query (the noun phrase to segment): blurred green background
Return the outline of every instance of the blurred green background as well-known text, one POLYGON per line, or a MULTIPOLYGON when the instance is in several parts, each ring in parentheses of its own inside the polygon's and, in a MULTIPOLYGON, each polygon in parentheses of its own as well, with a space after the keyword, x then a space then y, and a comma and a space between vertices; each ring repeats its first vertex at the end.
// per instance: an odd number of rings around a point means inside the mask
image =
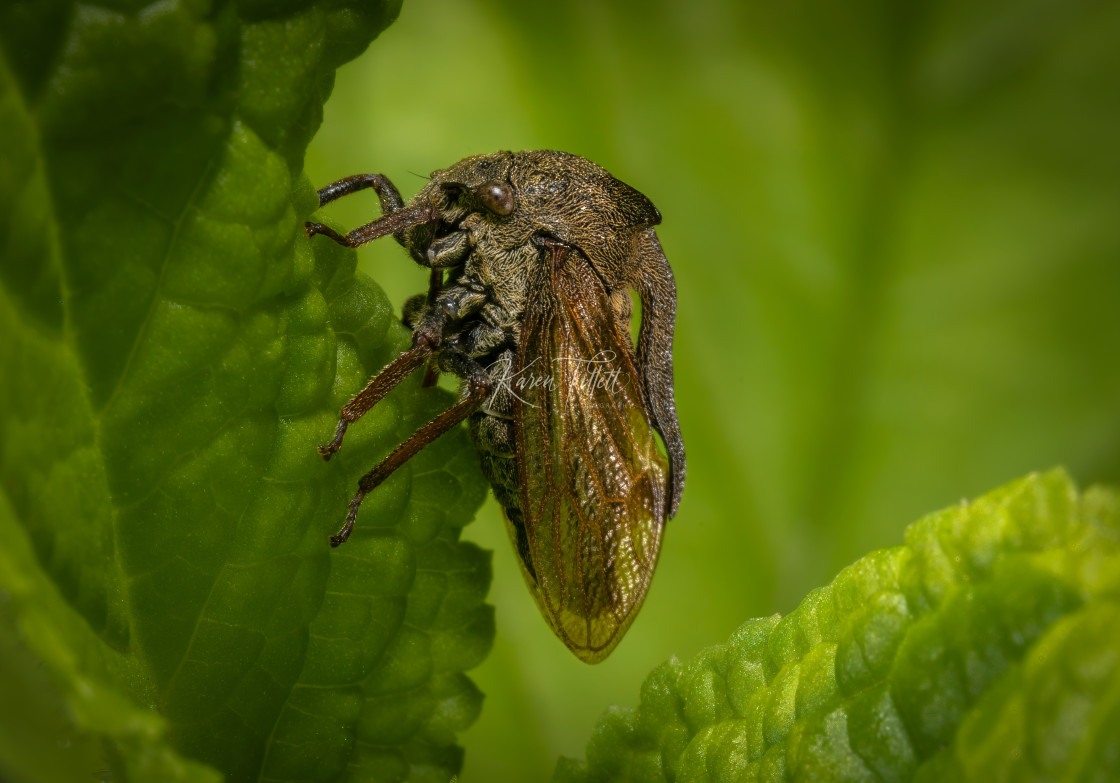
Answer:
MULTIPOLYGON (((687 659, 752 616, 790 611, 802 595, 868 550, 898 544, 907 522, 1027 472, 1064 463, 1081 484, 1120 480, 1120 79, 1120 4, 1034 0, 936 3, 579 2, 534 5, 505 0, 413 0, 367 54, 342 70, 306 164, 315 185, 358 172, 384 172, 409 196, 427 174, 472 153, 554 147, 589 157, 649 196, 665 215, 659 234, 678 278, 679 298, 676 350, 677 401, 690 462, 683 505, 668 529, 659 568, 643 612, 611 659, 593 668, 578 662, 551 634, 524 588, 493 499, 464 535, 495 551, 493 590, 499 628, 494 652, 473 675, 487 696, 480 721, 465 735, 464 781, 545 780, 559 755, 580 756, 598 716, 608 704, 634 705, 645 673, 672 654, 687 659)), ((424 287, 427 276, 388 240, 360 251, 362 263, 398 304, 424 287)), ((350 228, 376 217, 376 198, 361 194, 331 206, 330 219, 350 228)))

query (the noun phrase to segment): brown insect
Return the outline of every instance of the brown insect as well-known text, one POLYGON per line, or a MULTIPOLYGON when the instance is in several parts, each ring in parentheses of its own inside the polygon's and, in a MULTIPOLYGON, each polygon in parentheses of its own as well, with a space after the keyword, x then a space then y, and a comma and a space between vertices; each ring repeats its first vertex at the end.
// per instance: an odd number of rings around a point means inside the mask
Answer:
POLYGON ((343 528, 331 540, 332 547, 347 541, 364 497, 429 442, 466 418, 485 473, 501 506, 529 588, 553 631, 580 659, 592 664, 605 658, 622 638, 645 598, 659 554, 665 524, 677 511, 685 477, 685 456, 674 403, 672 349, 676 297, 672 273, 653 228, 662 216, 647 198, 588 160, 555 150, 476 155, 435 173, 406 207, 394 185, 382 175, 356 175, 319 190, 320 206, 366 187, 376 190, 384 216, 343 236, 318 223, 307 223, 307 235, 321 234, 352 248, 391 233, 420 265, 432 269, 429 290, 405 303, 404 321, 413 331, 412 347, 387 366, 343 408, 335 437, 318 451, 325 460, 340 448, 346 429, 406 376, 429 362, 461 378, 460 400, 420 429, 360 480, 343 528), (633 289, 640 296, 642 316, 636 352, 630 336, 633 289), (656 445, 655 430, 664 442, 667 462, 656 445))

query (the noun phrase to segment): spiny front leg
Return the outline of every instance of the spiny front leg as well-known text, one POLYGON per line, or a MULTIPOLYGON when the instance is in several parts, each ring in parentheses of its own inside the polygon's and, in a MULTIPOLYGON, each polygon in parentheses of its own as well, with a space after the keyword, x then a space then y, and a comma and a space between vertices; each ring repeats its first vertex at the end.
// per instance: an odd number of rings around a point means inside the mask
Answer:
POLYGON ((308 237, 321 234, 344 246, 355 248, 379 238, 392 234, 403 244, 402 238, 396 235, 411 227, 435 220, 436 209, 427 203, 397 210, 348 233, 343 235, 320 223, 305 222, 305 232, 308 237))
MULTIPOLYGON (((371 187, 378 195, 383 218, 403 210, 404 203, 396 187, 388 178, 381 174, 358 174, 339 180, 317 191, 320 208, 337 199, 371 187)), ((310 222, 305 224, 307 235, 322 234, 341 244, 352 247, 362 244, 350 235, 343 236, 323 224, 310 222)), ((393 231, 395 239, 404 246, 404 236, 398 231, 393 231)), ((363 240, 367 242, 376 237, 372 236, 363 240)))
POLYGON ((443 370, 454 373, 465 379, 467 392, 459 401, 427 423, 390 454, 378 465, 360 479, 358 491, 349 503, 349 511, 344 524, 337 535, 330 537, 331 547, 337 547, 348 539, 353 529, 360 506, 367 495, 420 450, 448 431, 479 408, 494 388, 494 381, 481 365, 454 346, 446 346, 440 354, 440 365, 443 370))
POLYGON ((381 174, 358 174, 337 181, 317 191, 321 207, 339 198, 367 188, 373 188, 379 197, 382 215, 386 215, 403 208, 403 201, 396 187, 388 178, 381 174))

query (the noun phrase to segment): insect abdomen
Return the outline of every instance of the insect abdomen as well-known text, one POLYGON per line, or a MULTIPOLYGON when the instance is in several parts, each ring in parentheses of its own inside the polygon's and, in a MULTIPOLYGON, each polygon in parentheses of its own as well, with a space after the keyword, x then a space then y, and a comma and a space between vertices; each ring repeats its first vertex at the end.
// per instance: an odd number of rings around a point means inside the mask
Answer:
POLYGON ((536 574, 531 561, 528 540, 521 508, 518 462, 515 451, 514 419, 507 413, 513 406, 508 389, 499 388, 492 396, 487 407, 473 414, 469 420, 470 433, 480 457, 482 471, 493 489, 497 501, 503 508, 506 520, 518 554, 530 578, 535 582, 536 574))
POLYGON ((515 439, 515 425, 513 415, 513 397, 506 377, 513 362, 513 350, 505 347, 483 360, 493 360, 488 369, 498 376, 498 383, 484 405, 469 417, 469 430, 480 456, 483 473, 493 488, 497 501, 506 509, 520 510, 520 491, 515 439))
POLYGON ((493 489, 497 500, 504 508, 520 510, 520 496, 517 460, 513 450, 513 420, 482 411, 472 415, 470 421, 471 436, 479 453, 483 472, 493 489))

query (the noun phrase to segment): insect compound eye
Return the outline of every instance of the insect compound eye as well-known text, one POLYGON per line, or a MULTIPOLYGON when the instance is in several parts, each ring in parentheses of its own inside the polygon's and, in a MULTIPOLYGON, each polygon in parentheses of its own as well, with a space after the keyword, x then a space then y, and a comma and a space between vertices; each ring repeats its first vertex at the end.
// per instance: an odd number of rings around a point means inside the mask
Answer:
POLYGON ((516 207, 516 200, 512 188, 506 183, 495 181, 490 181, 475 187, 475 193, 485 208, 494 213, 503 216, 511 214, 516 207))

